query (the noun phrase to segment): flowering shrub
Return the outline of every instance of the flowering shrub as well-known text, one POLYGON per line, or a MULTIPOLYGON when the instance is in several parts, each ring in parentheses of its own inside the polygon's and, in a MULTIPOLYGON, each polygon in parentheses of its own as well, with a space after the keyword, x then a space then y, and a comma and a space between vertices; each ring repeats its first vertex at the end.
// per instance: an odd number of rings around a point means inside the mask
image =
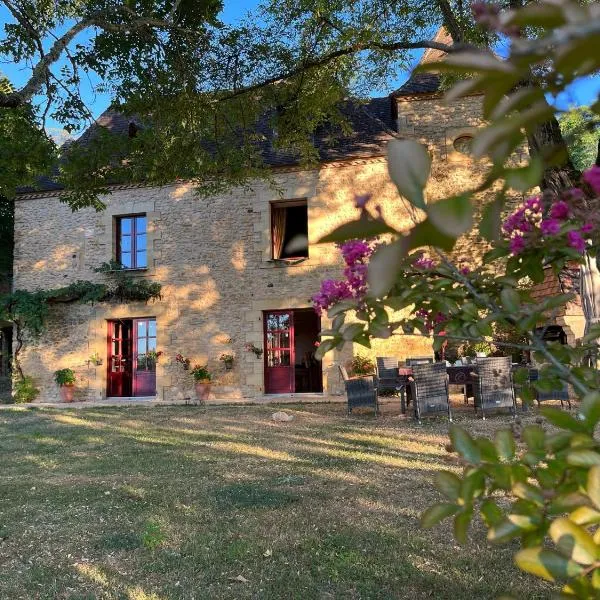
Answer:
MULTIPOLYGON (((550 581, 562 582, 563 597, 600 598, 600 443, 594 433, 600 421, 600 383, 594 358, 599 352, 600 325, 589 317, 585 334, 575 347, 545 341, 539 331, 575 297, 571 292, 535 300, 530 293, 531 284, 544 282, 547 267, 558 275, 567 265, 580 264, 596 289, 600 282, 587 265, 600 257, 600 166, 586 170, 576 187, 577 176, 568 165, 557 171, 555 162, 544 164, 545 152, 533 152, 525 165, 513 163, 514 152, 554 119, 554 109, 548 105, 544 92, 559 93, 579 76, 600 70, 600 55, 595 51, 600 33, 600 5, 569 1, 539 1, 505 13, 496 5, 479 2, 472 6, 479 23, 511 38, 507 57, 469 49, 449 55, 443 63, 422 65, 421 69, 448 72, 462 80, 450 93, 458 98, 476 91, 483 95, 484 117, 490 121, 472 140, 473 157, 489 157, 493 164, 480 188, 426 204, 424 191, 431 168, 431 157, 425 148, 413 140, 392 140, 388 146, 388 170, 402 197, 422 215, 409 232, 396 230, 384 220, 381 210, 369 211, 367 197, 357 199, 361 217, 333 231, 321 241, 344 243, 388 233, 391 241, 360 255, 360 294, 346 280, 321 290, 314 301, 318 310, 328 310, 332 328, 323 332, 317 358, 351 340, 369 346, 370 338, 408 335, 432 336, 435 351, 448 341, 475 344, 489 341, 498 349, 531 353, 539 365, 539 380, 531 384, 527 368, 518 369, 513 375, 523 402, 532 402, 536 391, 560 390, 567 382, 582 401, 577 416, 549 407, 540 410, 557 431, 549 432, 543 425, 526 427, 518 440, 510 429, 498 432, 494 440, 471 437, 462 427, 450 426, 452 450, 459 455, 463 471, 438 473, 435 483, 445 499, 422 514, 422 526, 429 527, 453 517, 455 538, 465 543, 472 517, 480 512, 491 542, 504 543, 517 538, 522 545, 514 560, 522 570, 550 581), (475 219, 491 249, 470 269, 450 257, 457 238, 472 229, 475 219), (507 198, 516 193, 530 194, 538 186, 544 192, 531 197, 502 223, 507 198), (480 214, 472 208, 476 193, 495 186, 500 191, 480 214), (521 34, 525 30, 537 32, 533 39, 521 34), (510 336, 493 334, 510 330, 510 336), (406 316, 392 320, 392 313, 406 316)), ((599 115, 600 101, 590 109, 599 115)))
POLYGON ((354 375, 369 375, 375 373, 375 365, 373 361, 368 357, 358 354, 353 357, 349 364, 351 371, 354 375))
MULTIPOLYGON (((373 254, 376 247, 376 240, 354 239, 337 245, 341 252, 345 265, 343 273, 345 280, 323 280, 319 293, 314 295, 312 299, 316 312, 320 315, 325 310, 343 300, 357 300, 359 304, 367 291, 367 269, 369 257, 373 254)), ((365 206, 366 202, 361 202, 360 206, 365 206)))
POLYGON ((250 342, 245 344, 245 351, 248 352, 254 353, 254 354, 257 358, 261 358, 263 354, 263 349, 258 347, 253 343, 250 342))

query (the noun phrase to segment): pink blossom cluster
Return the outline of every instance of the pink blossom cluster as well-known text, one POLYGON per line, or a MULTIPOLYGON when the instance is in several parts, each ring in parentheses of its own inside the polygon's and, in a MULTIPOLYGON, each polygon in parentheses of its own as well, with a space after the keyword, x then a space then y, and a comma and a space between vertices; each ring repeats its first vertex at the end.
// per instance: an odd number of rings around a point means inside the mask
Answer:
POLYGON ((434 313, 424 308, 419 308, 415 313, 415 315, 423 320, 427 329, 431 331, 438 325, 448 320, 448 316, 441 312, 434 313))
POLYGON ((542 208, 540 199, 538 196, 527 199, 523 205, 507 218, 503 224, 502 228, 509 241, 511 252, 518 255, 525 247, 525 236, 534 231, 542 219, 542 208))
MULTIPOLYGON (((508 239, 511 252, 516 255, 522 252, 528 245, 537 243, 541 238, 547 239, 562 235, 566 230, 565 241, 568 246, 583 254, 586 249, 586 240, 596 227, 591 222, 583 222, 581 211, 574 209, 578 201, 583 198, 583 191, 577 187, 565 191, 560 199, 555 199, 547 211, 543 211, 542 200, 538 197, 529 198, 524 204, 506 219, 502 227, 505 234, 508 239)), ((593 167, 584 173, 583 178, 595 192, 600 193, 600 167, 593 167)))
POLYGON ((345 279, 341 280, 329 279, 322 281, 320 291, 312 297, 314 309, 319 315, 339 301, 352 299, 361 301, 367 293, 367 280, 368 262, 375 249, 377 243, 373 240, 356 240, 348 241, 338 245, 345 263, 343 274, 345 279))
POLYGON ((600 195, 600 166, 595 165, 583 173, 583 177, 584 181, 590 186, 595 193, 600 195))
POLYGON ((413 263, 413 267, 420 269, 432 269, 435 265, 434 261, 431 259, 421 255, 413 263))

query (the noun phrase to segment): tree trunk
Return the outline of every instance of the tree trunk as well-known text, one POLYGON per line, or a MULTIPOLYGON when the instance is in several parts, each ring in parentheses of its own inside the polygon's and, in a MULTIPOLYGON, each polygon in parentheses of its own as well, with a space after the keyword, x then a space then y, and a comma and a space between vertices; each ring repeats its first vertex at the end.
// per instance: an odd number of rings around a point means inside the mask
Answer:
POLYGON ((572 163, 557 119, 553 116, 551 119, 541 124, 533 132, 528 132, 527 137, 531 156, 540 156, 547 166, 544 171, 542 183, 542 190, 549 190, 559 195, 564 190, 578 185, 580 174, 572 163))

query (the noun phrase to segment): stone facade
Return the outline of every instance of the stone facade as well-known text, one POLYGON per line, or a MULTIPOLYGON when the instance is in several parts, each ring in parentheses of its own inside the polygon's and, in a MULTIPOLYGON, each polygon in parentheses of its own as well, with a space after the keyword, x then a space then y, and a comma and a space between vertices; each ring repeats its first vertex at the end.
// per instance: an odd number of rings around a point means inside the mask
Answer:
MULTIPOLYGON (((162 299, 158 302, 121 305, 102 303, 93 306, 66 304, 52 306, 47 332, 37 342, 27 344, 21 355, 25 373, 33 375, 43 392, 38 400, 56 400, 57 392, 51 378, 55 369, 69 367, 77 371, 79 399, 103 399, 107 392, 107 319, 157 317, 157 348, 165 353, 157 365, 157 397, 168 401, 192 397, 192 379, 173 359, 178 352, 190 357, 193 363, 207 363, 216 376, 213 394, 217 397, 254 397, 264 394, 264 362, 243 349, 248 342, 263 348, 263 310, 306 308, 325 277, 339 277, 343 265, 334 246, 316 244, 323 235, 359 214, 353 205, 354 194, 371 193, 383 209, 385 217, 400 229, 406 229, 414 216, 389 179, 384 156, 363 159, 321 165, 318 169, 275 171, 276 186, 257 181, 250 189, 238 189, 206 199, 197 196, 192 186, 184 183, 161 187, 124 187, 104 199, 108 208, 100 214, 88 208, 74 213, 54 195, 29 194, 16 202, 14 284, 17 289, 57 288, 78 280, 102 281, 107 275, 93 272, 94 268, 115 257, 115 216, 145 212, 148 220, 148 269, 133 272, 135 276, 153 279, 163 284, 162 299), (276 201, 306 199, 308 208, 309 259, 294 265, 271 261, 271 202, 276 201), (217 358, 223 353, 235 354, 233 369, 227 372, 217 358), (93 365, 88 358, 95 353, 104 358, 103 365, 93 365)), ((399 134, 424 142, 433 156, 433 169, 427 195, 430 202, 476 184, 483 166, 453 148, 455 138, 472 133, 479 124, 480 98, 471 96, 448 107, 436 96, 419 99, 398 99, 399 134)), ((404 336, 375 341, 370 354, 404 357, 432 354, 430 339, 404 336)), ((339 393, 343 390, 336 364, 347 361, 355 350, 350 344, 341 351, 332 353, 323 360, 323 386, 325 393, 339 393)), ((476 258, 483 247, 475 232, 462 239, 458 252, 476 258)), ((327 327, 326 317, 320 325, 327 327)))

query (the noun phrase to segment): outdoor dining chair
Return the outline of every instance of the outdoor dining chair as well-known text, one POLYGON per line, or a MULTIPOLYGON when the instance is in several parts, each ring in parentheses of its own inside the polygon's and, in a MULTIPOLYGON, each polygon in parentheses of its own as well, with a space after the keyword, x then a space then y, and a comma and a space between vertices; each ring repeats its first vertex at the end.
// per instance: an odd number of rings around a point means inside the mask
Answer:
POLYGON ((398 365, 398 359, 394 357, 376 357, 377 369, 377 383, 378 393, 387 392, 392 392, 396 394, 400 394, 401 400, 401 410, 404 414, 406 405, 406 383, 405 379, 399 376, 398 365))
POLYGON ((405 359, 405 363, 407 367, 411 367, 416 365, 427 364, 434 364, 434 358, 430 357, 412 357, 405 359))
POLYGON ((431 364, 422 364, 412 365, 413 372, 412 379, 410 383, 412 400, 414 407, 415 418, 421 423, 421 417, 427 414, 447 413, 450 421, 452 421, 452 417, 449 397, 448 376, 446 372, 446 366, 445 361, 431 364))
POLYGON ((346 368, 339 364, 339 369, 344 382, 347 398, 347 406, 348 414, 351 414, 353 408, 360 407, 373 407, 375 412, 376 417, 379 409, 378 404, 378 391, 375 376, 371 375, 363 376, 349 377, 346 368))
POLYGON ((474 399, 475 411, 481 410, 482 417, 485 421, 487 411, 495 409, 509 408, 516 418, 516 401, 512 375, 512 364, 511 357, 491 357, 487 358, 476 358, 477 371, 473 373, 474 379, 474 399))
MULTIPOLYGON (((564 408, 564 402, 567 402, 570 411, 571 408, 571 403, 569 393, 569 388, 567 383, 563 383, 561 389, 546 391, 540 391, 536 389, 536 400, 539 406, 542 401, 549 400, 560 400, 561 404, 561 408, 564 408)), ((536 368, 529 371, 529 380, 533 383, 539 379, 539 372, 536 368)))

